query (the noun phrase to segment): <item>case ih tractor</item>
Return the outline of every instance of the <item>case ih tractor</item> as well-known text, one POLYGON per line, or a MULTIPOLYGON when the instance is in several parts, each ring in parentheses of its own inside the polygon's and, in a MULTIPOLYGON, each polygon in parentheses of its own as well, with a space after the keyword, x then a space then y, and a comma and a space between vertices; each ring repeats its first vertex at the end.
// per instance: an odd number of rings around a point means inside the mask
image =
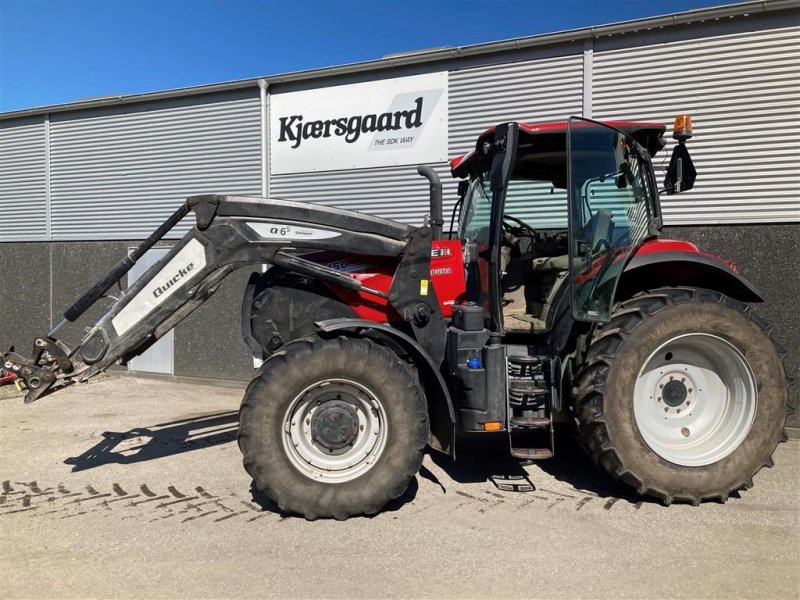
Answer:
POLYGON ((241 401, 239 440, 245 467, 258 489, 284 509, 310 519, 375 513, 403 492, 420 467, 427 444, 454 457, 456 432, 504 432, 513 456, 533 461, 553 456, 553 422, 557 417, 573 423, 580 443, 598 466, 642 493, 669 502, 725 501, 731 492, 748 486, 782 439, 789 392, 780 352, 770 339, 770 329, 746 304, 763 300, 731 262, 703 252, 689 242, 662 240, 659 194, 691 189, 696 174, 684 142, 692 133, 689 119, 678 118, 673 136, 677 139, 662 191, 658 190, 651 160, 664 146, 662 123, 598 122, 574 117, 565 122, 538 124, 504 123, 481 134, 473 151, 451 162, 452 174, 462 180, 449 238, 443 240, 441 188, 432 169, 418 168, 431 182, 431 221, 422 228, 321 205, 257 198, 208 195, 191 197, 163 225, 65 312, 63 321, 74 321, 107 292, 152 245, 192 211, 197 225, 120 297, 74 348, 53 337, 58 328, 35 340, 32 357, 4 353, 2 363, 28 386, 27 402, 73 382, 81 382, 140 353, 211 296, 228 273, 245 266, 271 265, 252 274, 243 302, 243 334, 262 364, 241 401))

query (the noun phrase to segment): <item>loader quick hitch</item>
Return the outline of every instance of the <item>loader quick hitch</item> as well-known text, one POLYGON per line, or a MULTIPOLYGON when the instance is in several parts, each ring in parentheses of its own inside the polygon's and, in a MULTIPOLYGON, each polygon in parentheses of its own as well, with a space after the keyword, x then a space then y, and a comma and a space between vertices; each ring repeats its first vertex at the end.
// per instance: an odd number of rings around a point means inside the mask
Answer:
POLYGON ((58 382, 60 373, 66 375, 73 371, 73 365, 68 355, 68 351, 62 344, 51 338, 43 337, 35 339, 31 356, 27 358, 11 350, 3 355, 3 369, 13 373, 18 377, 18 387, 23 386, 29 390, 24 399, 25 403, 33 402, 46 393, 58 382))

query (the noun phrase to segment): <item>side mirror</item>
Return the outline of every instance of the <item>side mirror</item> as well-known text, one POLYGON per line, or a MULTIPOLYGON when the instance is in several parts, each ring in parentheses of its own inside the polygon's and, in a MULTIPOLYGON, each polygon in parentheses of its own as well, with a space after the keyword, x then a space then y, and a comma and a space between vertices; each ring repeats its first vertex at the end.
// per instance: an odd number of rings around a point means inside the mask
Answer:
POLYGON ((679 142, 674 148, 664 181, 664 187, 667 194, 670 195, 689 190, 693 188, 697 173, 685 143, 679 142))
POLYGON ((459 198, 463 199, 465 196, 469 188, 469 180, 458 180, 457 194, 459 198))

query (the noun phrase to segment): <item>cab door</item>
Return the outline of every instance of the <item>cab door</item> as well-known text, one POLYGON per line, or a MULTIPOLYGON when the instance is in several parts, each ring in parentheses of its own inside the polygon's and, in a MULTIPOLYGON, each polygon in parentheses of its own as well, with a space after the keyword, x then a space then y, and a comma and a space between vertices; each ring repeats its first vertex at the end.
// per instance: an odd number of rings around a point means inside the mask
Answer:
POLYGON ((653 192, 648 175, 649 163, 646 150, 630 136, 619 130, 598 122, 573 116, 568 123, 569 261, 573 318, 580 321, 603 322, 609 321, 616 287, 625 265, 632 252, 646 239, 651 237, 651 206, 653 192))

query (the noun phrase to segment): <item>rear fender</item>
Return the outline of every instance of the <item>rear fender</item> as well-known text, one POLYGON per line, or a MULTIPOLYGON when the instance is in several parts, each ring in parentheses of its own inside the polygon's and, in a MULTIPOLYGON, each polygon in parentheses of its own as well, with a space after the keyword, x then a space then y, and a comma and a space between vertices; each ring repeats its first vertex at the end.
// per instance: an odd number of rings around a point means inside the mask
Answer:
POLYGON ((624 300, 641 291, 663 287, 682 286, 689 286, 715 290, 743 302, 763 302, 763 297, 745 278, 740 275, 726 262, 712 255, 690 250, 669 250, 662 251, 638 253, 628 262, 622 275, 615 296, 616 301, 624 300))
POLYGON ((343 318, 320 321, 314 323, 321 333, 348 332, 355 335, 370 338, 393 349, 409 355, 417 368, 427 401, 430 424, 429 442, 432 447, 455 458, 455 411, 447 386, 440 372, 429 355, 417 342, 407 335, 388 325, 360 319, 343 318))

